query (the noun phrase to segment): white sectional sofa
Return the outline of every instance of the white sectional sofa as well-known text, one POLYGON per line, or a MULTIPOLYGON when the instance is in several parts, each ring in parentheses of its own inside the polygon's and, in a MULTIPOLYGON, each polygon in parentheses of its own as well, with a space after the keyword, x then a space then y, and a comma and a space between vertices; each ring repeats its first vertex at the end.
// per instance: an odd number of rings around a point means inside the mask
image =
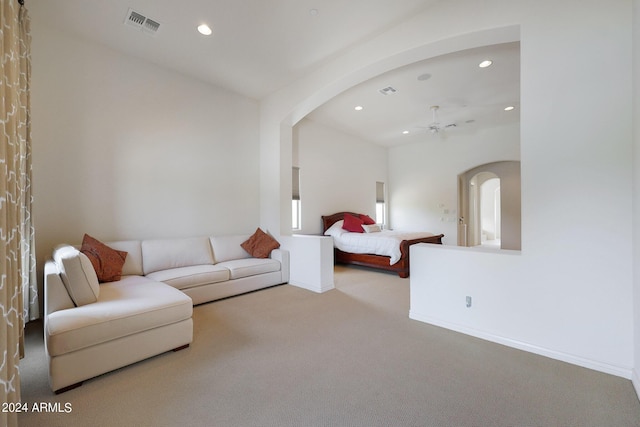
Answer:
POLYGON ((49 380, 52 390, 59 393, 79 385, 85 380, 169 350, 178 350, 189 346, 193 337, 192 311, 194 305, 289 282, 289 253, 281 249, 273 249, 268 258, 254 258, 240 246, 251 235, 236 235, 177 239, 119 241, 105 244, 112 249, 127 252, 120 280, 100 284, 90 259, 76 247, 61 244, 53 250, 53 259, 46 262, 44 279, 45 299, 44 331, 45 347, 49 361, 49 380))

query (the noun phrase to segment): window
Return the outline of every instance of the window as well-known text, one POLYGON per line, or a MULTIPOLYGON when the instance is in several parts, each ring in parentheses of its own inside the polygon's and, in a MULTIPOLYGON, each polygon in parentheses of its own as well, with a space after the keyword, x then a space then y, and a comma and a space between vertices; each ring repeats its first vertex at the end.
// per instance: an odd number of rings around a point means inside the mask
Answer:
POLYGON ((300 188, 300 171, 299 167, 293 167, 292 170, 292 229, 297 230, 301 230, 301 211, 300 188))
POLYGON ((376 221, 378 224, 385 225, 385 214, 386 210, 385 197, 385 184, 382 182, 376 182, 376 221))

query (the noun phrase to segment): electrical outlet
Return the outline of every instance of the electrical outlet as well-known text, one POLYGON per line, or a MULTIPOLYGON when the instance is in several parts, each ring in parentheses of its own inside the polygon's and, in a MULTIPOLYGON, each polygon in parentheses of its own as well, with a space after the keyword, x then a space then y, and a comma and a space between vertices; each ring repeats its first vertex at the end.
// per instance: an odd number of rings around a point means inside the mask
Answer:
POLYGON ((472 297, 470 296, 466 296, 466 307, 469 308, 472 306, 472 297))

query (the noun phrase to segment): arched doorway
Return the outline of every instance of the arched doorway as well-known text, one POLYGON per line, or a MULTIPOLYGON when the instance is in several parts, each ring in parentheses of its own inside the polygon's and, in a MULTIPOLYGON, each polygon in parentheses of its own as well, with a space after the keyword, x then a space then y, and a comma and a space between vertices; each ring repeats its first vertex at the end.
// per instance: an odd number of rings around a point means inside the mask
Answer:
POLYGON ((503 161, 478 166, 458 175, 458 209, 460 213, 458 231, 458 246, 485 246, 497 248, 521 250, 520 173, 520 161, 503 161))

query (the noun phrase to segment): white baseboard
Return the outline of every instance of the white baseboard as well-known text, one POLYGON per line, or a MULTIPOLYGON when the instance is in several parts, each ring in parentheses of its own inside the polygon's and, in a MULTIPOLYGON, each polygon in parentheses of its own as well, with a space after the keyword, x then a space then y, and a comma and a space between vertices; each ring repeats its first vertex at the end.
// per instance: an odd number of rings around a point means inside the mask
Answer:
POLYGON ((335 284, 309 284, 298 281, 292 282, 290 280, 289 285, 295 286, 312 291, 318 293, 323 293, 327 291, 331 290, 335 288, 335 284))
POLYGON ((628 379, 633 379, 636 391, 640 397, 640 379, 637 375, 633 369, 608 364, 545 348, 534 345, 524 342, 500 336, 487 332, 448 322, 418 313, 414 311, 410 311, 409 316, 411 319, 420 321, 486 340, 503 345, 540 355, 579 366, 628 379), (634 378, 632 378, 632 373, 636 374, 634 378))
POLYGON ((639 399, 640 401, 640 376, 639 372, 635 369, 632 369, 632 383, 639 399))

